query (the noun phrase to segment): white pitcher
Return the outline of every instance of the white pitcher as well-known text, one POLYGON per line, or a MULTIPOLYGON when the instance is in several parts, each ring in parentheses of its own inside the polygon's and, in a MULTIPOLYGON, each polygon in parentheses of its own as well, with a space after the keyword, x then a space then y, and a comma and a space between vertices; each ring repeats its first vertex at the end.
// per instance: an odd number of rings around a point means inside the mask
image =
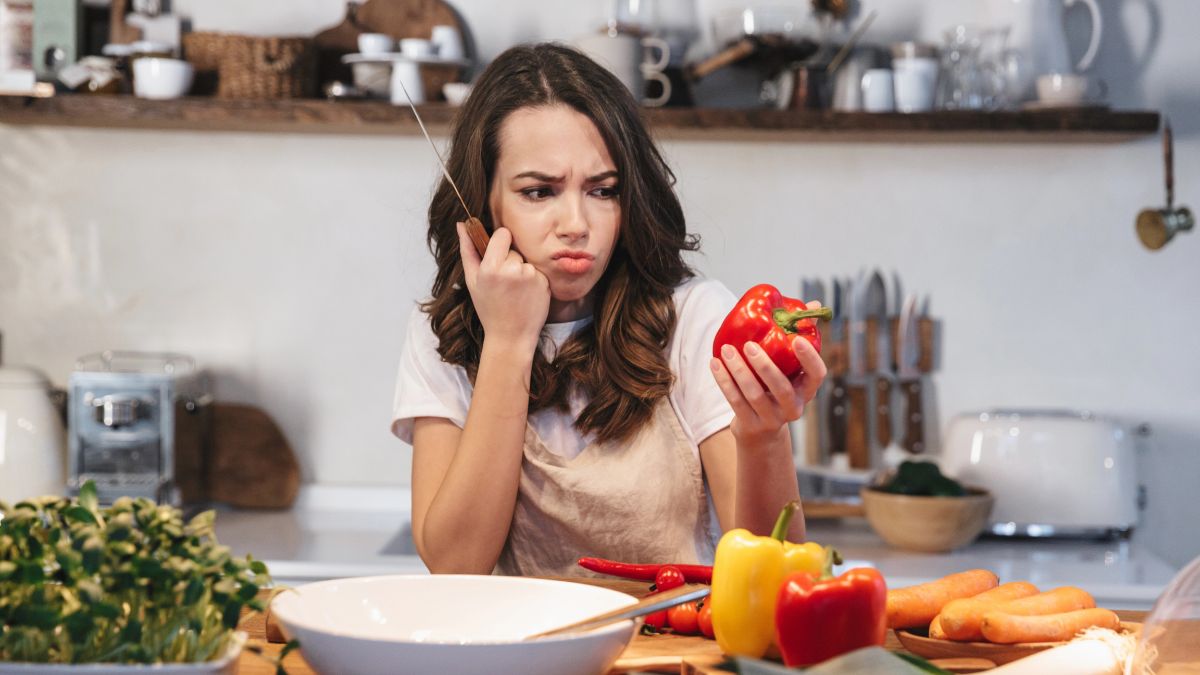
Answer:
POLYGON ((1026 100, 1034 97, 1034 83, 1038 75, 1049 73, 1068 73, 1086 70, 1090 68, 1098 52, 1103 28, 1102 14, 1096 0, 989 0, 988 9, 992 25, 1010 25, 1009 47, 1025 61, 1013 88, 1026 100), (1081 2, 1090 12, 1092 29, 1087 50, 1077 63, 1071 64, 1065 29, 1065 15, 1067 8, 1081 2))

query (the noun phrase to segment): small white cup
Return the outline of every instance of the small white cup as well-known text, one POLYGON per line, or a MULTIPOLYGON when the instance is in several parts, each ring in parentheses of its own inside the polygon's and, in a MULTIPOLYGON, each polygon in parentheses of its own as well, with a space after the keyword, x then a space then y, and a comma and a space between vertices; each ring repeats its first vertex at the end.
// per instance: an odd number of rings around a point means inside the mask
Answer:
POLYGON ((461 60, 465 58, 465 50, 461 34, 455 26, 447 25, 434 25, 431 32, 431 40, 439 57, 448 60, 461 60))
POLYGON ((434 45, 432 41, 424 38, 404 38, 399 41, 401 54, 410 58, 428 58, 434 56, 434 45))
POLYGON ((362 33, 357 38, 357 44, 360 53, 364 55, 373 56, 390 53, 394 50, 395 43, 390 35, 379 33, 362 33))
POLYGON ((931 57, 913 57, 893 59, 893 83, 896 110, 903 113, 926 112, 933 109, 935 97, 935 87, 939 68, 938 61, 931 57))
POLYGON ((405 59, 398 59, 393 62, 390 85, 390 100, 392 104, 405 106, 409 103, 405 95, 406 90, 413 104, 423 104, 426 99, 420 72, 420 67, 418 63, 405 59))
POLYGON ((191 87, 195 71, 191 63, 176 59, 153 57, 144 57, 133 60, 132 66, 134 77, 134 92, 137 97, 147 99, 163 100, 179 98, 187 94, 191 87))
POLYGON ((895 102, 893 78, 893 73, 891 69, 881 68, 874 68, 866 71, 862 79, 863 109, 868 112, 893 112, 895 108, 895 102))
POLYGON ((443 85, 442 92, 448 103, 452 106, 460 106, 464 103, 472 88, 471 84, 463 82, 448 82, 443 85))
POLYGON ((1102 81, 1097 80, 1093 83, 1087 76, 1078 74, 1051 73, 1039 76, 1036 81, 1036 86, 1039 103, 1050 106, 1078 106, 1104 97, 1106 93, 1106 87, 1102 81))

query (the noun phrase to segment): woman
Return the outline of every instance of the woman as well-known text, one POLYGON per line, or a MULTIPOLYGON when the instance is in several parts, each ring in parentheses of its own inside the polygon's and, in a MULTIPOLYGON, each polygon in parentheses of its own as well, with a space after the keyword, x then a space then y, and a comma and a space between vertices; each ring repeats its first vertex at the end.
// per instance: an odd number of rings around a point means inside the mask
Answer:
MULTIPOLYGON (((462 228, 465 215, 451 186, 442 180, 430 205, 428 241, 438 264, 431 300, 413 313, 400 369, 393 431, 412 445, 413 535, 418 552, 432 572, 578 575, 580 555, 646 562, 710 561, 714 546, 712 506, 720 526, 768 533, 782 505, 798 496, 787 422, 798 418, 825 376, 824 364, 806 340, 797 340, 797 354, 807 373, 789 382, 753 342, 711 358, 713 333, 737 299, 717 282, 696 280, 681 255, 698 247, 687 231, 670 172, 641 121, 637 104, 618 79, 583 55, 564 46, 518 46, 503 53, 481 74, 454 127, 448 165, 471 212, 480 215, 492 238, 481 257, 462 228)), ((796 518, 789 534, 797 542, 804 538, 803 518, 796 518)))

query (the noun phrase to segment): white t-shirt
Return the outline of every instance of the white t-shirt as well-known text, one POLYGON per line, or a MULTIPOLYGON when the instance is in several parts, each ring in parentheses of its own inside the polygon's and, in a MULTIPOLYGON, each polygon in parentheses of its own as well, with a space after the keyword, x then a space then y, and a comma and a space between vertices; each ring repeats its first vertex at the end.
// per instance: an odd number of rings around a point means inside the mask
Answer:
MULTIPOLYGON (((677 322, 667 353, 669 366, 675 378, 669 401, 697 453, 700 442, 729 425, 734 414, 718 386, 709 367, 716 330, 738 299, 719 281, 692 279, 675 288, 674 294, 677 322)), ((393 433, 408 444, 412 442, 414 420, 419 417, 439 417, 447 419, 460 427, 464 427, 473 388, 463 368, 443 362, 436 350, 438 342, 431 328, 428 315, 415 307, 410 318, 400 362, 392 425, 393 433)), ((575 395, 570 402, 570 415, 555 409, 546 409, 530 416, 529 421, 549 450, 572 459, 593 439, 580 434, 572 424, 587 402, 583 395, 575 395)), ((592 320, 586 318, 577 321, 546 325, 548 358, 577 330, 592 320)))

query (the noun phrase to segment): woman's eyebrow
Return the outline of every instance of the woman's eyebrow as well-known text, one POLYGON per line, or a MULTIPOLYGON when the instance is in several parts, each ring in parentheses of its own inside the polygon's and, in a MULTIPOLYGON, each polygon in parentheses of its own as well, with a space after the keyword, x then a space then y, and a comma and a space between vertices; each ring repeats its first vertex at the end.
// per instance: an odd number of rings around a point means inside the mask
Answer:
POLYGON ((614 170, 610 170, 590 177, 586 179, 586 182, 592 183, 599 182, 612 178, 618 177, 618 171, 614 170))
POLYGON ((554 176, 537 171, 525 171, 513 177, 514 179, 531 178, 543 182, 554 183, 563 182, 566 178, 563 176, 554 176))

